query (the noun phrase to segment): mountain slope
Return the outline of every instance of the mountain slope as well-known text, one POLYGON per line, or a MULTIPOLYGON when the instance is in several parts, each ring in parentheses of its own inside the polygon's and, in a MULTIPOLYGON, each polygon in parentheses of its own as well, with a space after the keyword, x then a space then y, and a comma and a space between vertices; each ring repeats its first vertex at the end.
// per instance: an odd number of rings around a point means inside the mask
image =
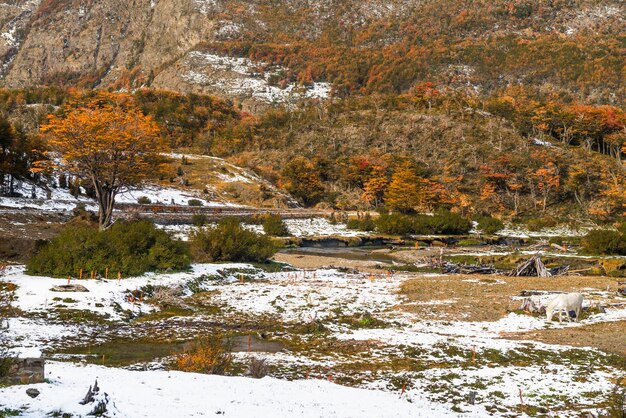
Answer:
MULTIPOLYGON (((4 87, 16 87, 46 84, 88 87, 136 88, 143 85, 183 92, 214 93, 244 101, 251 98, 258 103, 293 100, 292 92, 281 93, 281 88, 318 81, 333 82, 336 94, 405 91, 423 80, 484 93, 519 83, 553 90, 598 102, 623 103, 625 93, 622 77, 624 72, 626 5, 618 0, 545 1, 541 0, 494 1, 410 0, 325 1, 279 0, 136 0, 129 2, 117 0, 29 0, 0 5, 0 54, 4 87), (247 62, 225 58, 230 55, 255 59, 247 62)), ((326 95, 302 92, 317 97, 326 95)))

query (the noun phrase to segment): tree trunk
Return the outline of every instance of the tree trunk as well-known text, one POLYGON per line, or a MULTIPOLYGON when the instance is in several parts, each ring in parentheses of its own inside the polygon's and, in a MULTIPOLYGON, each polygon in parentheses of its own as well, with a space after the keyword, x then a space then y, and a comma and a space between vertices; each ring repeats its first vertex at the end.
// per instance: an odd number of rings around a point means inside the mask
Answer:
POLYGON ((116 191, 102 185, 98 182, 94 180, 93 182, 96 193, 96 198, 98 202, 99 210, 98 218, 99 222, 99 229, 102 231, 108 228, 112 223, 112 213, 115 199, 116 191))

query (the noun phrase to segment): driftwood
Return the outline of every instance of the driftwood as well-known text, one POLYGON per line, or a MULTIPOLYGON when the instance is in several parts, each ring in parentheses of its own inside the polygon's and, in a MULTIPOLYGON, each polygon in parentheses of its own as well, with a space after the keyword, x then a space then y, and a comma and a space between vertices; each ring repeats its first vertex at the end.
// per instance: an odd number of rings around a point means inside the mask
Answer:
POLYGON ((90 386, 85 396, 81 402, 79 403, 82 405, 86 405, 86 404, 94 402, 94 398, 97 393, 98 393, 100 388, 98 386, 97 380, 96 380, 93 386, 94 387, 90 386))
POLYGON ((562 266, 549 269, 545 266, 540 257, 534 256, 520 264, 508 275, 512 277, 551 277, 566 274, 569 270, 569 266, 562 266))
POLYGON ((549 269, 547 269, 541 260, 540 257, 534 256, 518 265, 516 269, 511 272, 510 276, 515 277, 551 277, 552 275, 549 269))
POLYGON ((530 297, 526 297, 528 298, 523 299, 520 308, 520 310, 531 313, 540 313, 545 311, 545 307, 543 307, 539 301, 534 300, 530 297))
POLYGON ((438 265, 437 267, 440 268, 443 273, 448 274, 496 274, 500 272, 492 266, 484 264, 476 265, 458 264, 446 261, 438 265))
POLYGON ((93 408, 88 415, 93 416, 100 416, 107 412, 107 408, 110 400, 107 393, 100 393, 100 389, 96 380, 93 386, 94 387, 90 386, 85 396, 81 402, 78 402, 82 405, 93 404, 93 408))
POLYGON ((618 295, 625 297, 626 297, 626 287, 621 288, 617 289, 617 291, 618 295))

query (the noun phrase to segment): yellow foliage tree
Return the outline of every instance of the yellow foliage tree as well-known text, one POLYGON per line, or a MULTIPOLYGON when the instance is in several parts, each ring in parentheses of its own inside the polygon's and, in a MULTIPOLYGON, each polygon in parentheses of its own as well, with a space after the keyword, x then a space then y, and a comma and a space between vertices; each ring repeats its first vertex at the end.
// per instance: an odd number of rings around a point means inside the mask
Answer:
POLYGON ((390 183, 385 193, 385 202, 389 209, 404 213, 408 213, 414 211, 416 207, 422 203, 422 197, 420 191, 420 187, 422 180, 414 171, 410 164, 404 164, 397 169, 393 175, 390 183))
POLYGON ((131 96, 124 94, 98 93, 86 99, 76 98, 64 107, 60 115, 50 115, 46 124, 40 130, 46 137, 51 150, 60 156, 60 165, 63 169, 92 182, 95 190, 99 208, 99 221, 100 229, 106 229, 112 222, 112 213, 116 196, 129 188, 140 184, 148 178, 160 175, 165 169, 163 154, 168 148, 157 124, 150 116, 146 116, 136 104, 131 96))

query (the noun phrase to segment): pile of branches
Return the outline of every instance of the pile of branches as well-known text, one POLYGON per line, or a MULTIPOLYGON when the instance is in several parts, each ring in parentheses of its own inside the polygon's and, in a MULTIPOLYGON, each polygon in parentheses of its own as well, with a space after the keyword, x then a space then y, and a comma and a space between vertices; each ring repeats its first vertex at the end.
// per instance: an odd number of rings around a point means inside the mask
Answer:
POLYGON ((514 270, 510 272, 509 276, 514 277, 544 277, 544 278, 556 276, 564 274, 569 271, 569 266, 561 266, 549 269, 544 264, 539 256, 534 256, 529 259, 519 264, 514 270))
POLYGON ((438 266, 444 274, 493 274, 502 273, 496 269, 491 265, 485 264, 467 265, 469 264, 458 264, 447 261, 445 261, 438 266))

